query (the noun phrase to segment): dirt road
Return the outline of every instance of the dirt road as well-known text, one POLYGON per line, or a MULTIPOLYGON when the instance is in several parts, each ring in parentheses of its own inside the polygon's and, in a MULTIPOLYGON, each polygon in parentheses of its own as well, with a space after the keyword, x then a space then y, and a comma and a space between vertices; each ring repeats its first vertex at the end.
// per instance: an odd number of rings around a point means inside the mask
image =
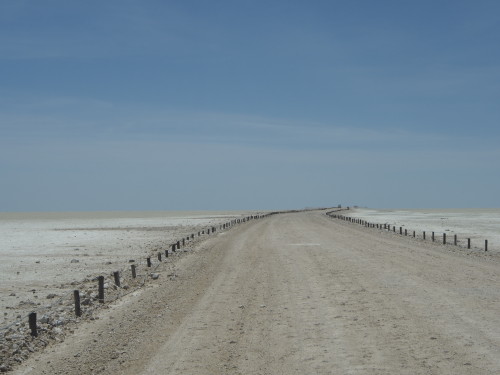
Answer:
POLYGON ((434 245, 330 219, 320 211, 278 215, 250 222, 209 239, 164 271, 158 282, 105 311, 97 321, 85 323, 62 344, 54 345, 42 354, 34 356, 15 372, 22 374, 370 374, 500 374, 500 260, 494 256, 473 253, 447 246, 434 245), (173 272, 178 276, 172 280, 166 275, 173 272))

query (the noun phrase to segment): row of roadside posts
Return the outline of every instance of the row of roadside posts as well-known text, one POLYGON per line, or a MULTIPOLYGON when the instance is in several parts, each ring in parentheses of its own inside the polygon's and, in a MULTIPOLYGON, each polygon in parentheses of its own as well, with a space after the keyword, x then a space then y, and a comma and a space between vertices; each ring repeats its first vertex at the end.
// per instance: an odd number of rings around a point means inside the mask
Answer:
MULTIPOLYGON (((244 223, 250 220, 262 218, 277 213, 277 211, 263 215, 253 215, 238 219, 234 219, 219 226, 220 230, 228 229, 237 224, 244 223)), ((171 254, 185 246, 187 241, 193 240, 195 237, 195 233, 179 240, 172 244, 164 250, 165 259, 169 257, 169 249, 171 254)), ((105 298, 104 292, 105 290, 105 280, 104 276, 97 276, 98 296, 97 296, 99 303, 105 303, 105 298)), ((29 325, 31 335, 35 337, 38 336, 37 323, 37 312, 33 312, 28 315, 29 325)), ((82 315, 81 300, 79 290, 74 290, 73 294, 74 300, 74 311, 76 316, 79 317, 82 315)), ((205 234, 209 235, 215 233, 218 229, 214 226, 197 232, 197 236, 200 237, 205 234)), ((119 288, 121 285, 119 271, 114 271, 113 276, 115 285, 119 288)), ((137 268, 135 264, 130 265, 131 270, 131 274, 134 279, 137 277, 137 268)), ((146 264, 148 268, 152 267, 152 262, 151 257, 146 257, 146 264)), ((162 262, 163 253, 158 251, 157 256, 158 262, 162 262)))
MULTIPOLYGON (((365 227, 381 229, 394 232, 395 234, 397 231, 396 226, 392 226, 389 224, 382 224, 372 223, 358 218, 337 214, 333 213, 337 211, 332 211, 327 213, 329 217, 365 226, 365 227)), ((405 228, 403 233, 403 227, 399 226, 398 232, 400 235, 409 236, 409 232, 405 228)), ((446 233, 442 233, 442 243, 447 245, 447 237, 446 233)), ((458 247, 458 239, 457 234, 454 234, 453 239, 453 244, 458 247)), ((431 232, 431 238, 432 242, 436 242, 436 236, 435 232, 431 232)), ((467 238, 467 249, 471 249, 471 238, 467 238)), ((488 240, 484 240, 484 251, 488 251, 488 240)), ((426 240, 427 235, 426 231, 422 231, 422 239, 426 240)), ((411 237, 416 238, 416 232, 412 231, 411 237)))

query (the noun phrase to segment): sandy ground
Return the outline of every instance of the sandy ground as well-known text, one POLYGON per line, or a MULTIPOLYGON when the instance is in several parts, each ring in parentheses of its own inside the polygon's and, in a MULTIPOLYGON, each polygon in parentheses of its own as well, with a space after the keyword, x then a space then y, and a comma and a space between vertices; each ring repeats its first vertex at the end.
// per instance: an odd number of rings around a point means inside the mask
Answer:
POLYGON ((411 233, 416 230, 416 236, 421 238, 425 230, 428 236, 434 231, 437 237, 442 238, 443 233, 446 233, 448 241, 453 241, 453 236, 457 234, 457 244, 463 247, 467 247, 467 239, 471 238, 471 248, 484 249, 485 240, 488 240, 488 251, 500 253, 500 209, 496 208, 482 209, 415 209, 397 210, 356 208, 344 212, 344 214, 373 223, 394 225, 399 230, 399 226, 411 233))
POLYGON ((499 374, 500 369, 500 260, 497 255, 428 243, 328 218, 321 211, 277 215, 249 222, 203 241, 190 253, 164 265, 165 271, 155 283, 128 296, 101 313, 98 320, 84 323, 62 343, 49 346, 43 353, 36 354, 16 370, 17 374, 337 374, 499 374), (165 276, 173 267, 178 277, 172 280, 165 276))

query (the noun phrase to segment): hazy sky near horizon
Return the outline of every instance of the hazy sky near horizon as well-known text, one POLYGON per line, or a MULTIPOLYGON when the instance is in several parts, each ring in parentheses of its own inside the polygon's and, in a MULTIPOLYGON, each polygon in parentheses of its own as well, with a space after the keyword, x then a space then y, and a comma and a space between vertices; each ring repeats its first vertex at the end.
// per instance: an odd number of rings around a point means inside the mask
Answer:
POLYGON ((415 1, 130 1, 4 0, 0 4, 0 211, 160 210, 199 209, 281 209, 344 204, 377 208, 500 207, 500 1, 425 0, 415 1))

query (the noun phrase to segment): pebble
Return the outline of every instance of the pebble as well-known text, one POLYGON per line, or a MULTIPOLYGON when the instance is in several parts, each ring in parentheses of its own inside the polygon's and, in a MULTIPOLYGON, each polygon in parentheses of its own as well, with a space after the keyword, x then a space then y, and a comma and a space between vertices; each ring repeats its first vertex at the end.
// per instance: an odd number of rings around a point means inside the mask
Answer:
POLYGON ((61 326, 65 324, 65 320, 63 319, 57 319, 59 320, 55 320, 53 324, 56 327, 61 326))
POLYGON ((79 260, 77 259, 73 259, 72 258, 71 263, 79 263, 79 260))
POLYGON ((151 273, 151 278, 155 280, 159 278, 159 274, 157 273, 151 273))

